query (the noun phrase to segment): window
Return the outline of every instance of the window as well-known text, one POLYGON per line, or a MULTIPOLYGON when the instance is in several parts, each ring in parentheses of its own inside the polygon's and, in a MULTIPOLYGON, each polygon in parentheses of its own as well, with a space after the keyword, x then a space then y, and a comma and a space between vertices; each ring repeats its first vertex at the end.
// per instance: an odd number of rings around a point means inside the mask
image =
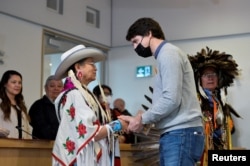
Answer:
POLYGON ((100 28, 100 11, 93 8, 87 6, 86 15, 86 22, 90 25, 97 28, 100 28))
POLYGON ((63 14, 63 0, 47 0, 47 8, 50 9, 50 10, 60 14, 63 14))

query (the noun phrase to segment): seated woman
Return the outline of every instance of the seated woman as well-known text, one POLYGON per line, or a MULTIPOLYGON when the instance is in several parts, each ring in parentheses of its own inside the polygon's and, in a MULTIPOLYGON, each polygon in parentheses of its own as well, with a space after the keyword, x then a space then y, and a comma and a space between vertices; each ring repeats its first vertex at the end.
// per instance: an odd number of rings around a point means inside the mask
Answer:
POLYGON ((115 160, 115 156, 119 153, 119 145, 114 133, 122 130, 126 130, 128 124, 121 120, 111 121, 111 117, 105 112, 95 96, 87 87, 88 84, 96 79, 96 73, 97 69, 94 63, 105 59, 104 53, 95 48, 87 48, 82 45, 78 45, 61 55, 61 62, 54 75, 59 79, 66 77, 65 87, 63 92, 59 95, 55 101, 56 111, 60 123, 53 150, 53 166, 66 165, 76 165, 80 166, 84 165, 89 166, 105 166, 120 165, 119 160, 115 160))
POLYGON ((6 134, 1 134, 4 136, 9 138, 30 139, 31 139, 31 134, 30 136, 31 128, 29 125, 29 117, 27 113, 27 110, 22 93, 22 75, 18 72, 14 70, 7 70, 3 75, 0 84, 0 125, 1 131, 2 131, 6 134))

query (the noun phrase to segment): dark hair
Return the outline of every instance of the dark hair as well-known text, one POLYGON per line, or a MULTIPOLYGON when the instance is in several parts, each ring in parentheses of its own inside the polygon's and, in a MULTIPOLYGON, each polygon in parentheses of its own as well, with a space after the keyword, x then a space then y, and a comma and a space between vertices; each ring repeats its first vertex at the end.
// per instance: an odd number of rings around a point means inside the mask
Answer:
POLYGON ((161 27, 160 27, 159 23, 154 20, 151 18, 140 18, 132 24, 128 30, 126 37, 126 40, 129 41, 134 37, 138 35, 143 36, 148 35, 151 30, 152 36, 153 36, 159 39, 161 39, 165 40, 165 37, 161 27))
POLYGON ((87 58, 83 58, 85 59, 82 59, 72 64, 67 70, 68 71, 72 70, 73 72, 73 74, 74 72, 76 76, 76 73, 75 64, 80 63, 78 64, 82 64, 87 58))
MULTIPOLYGON (((12 75, 18 75, 21 79, 22 81, 22 75, 18 72, 14 70, 7 70, 3 75, 0 82, 0 97, 2 100, 1 104, 0 102, 0 107, 4 114, 4 120, 10 119, 11 106, 11 102, 6 93, 5 86, 8 82, 12 75)), ((27 109, 27 108, 25 104, 23 95, 22 94, 22 88, 20 92, 20 93, 15 96, 16 103, 18 107, 19 107, 21 111, 23 111, 26 115, 28 118, 27 109)))
MULTIPOLYGON (((98 85, 94 87, 93 92, 96 97, 99 98, 100 94, 101 96, 101 92, 99 86, 100 85, 98 85)), ((108 86, 103 84, 100 86, 104 89, 108 89, 109 90, 111 95, 112 95, 112 89, 108 86)))

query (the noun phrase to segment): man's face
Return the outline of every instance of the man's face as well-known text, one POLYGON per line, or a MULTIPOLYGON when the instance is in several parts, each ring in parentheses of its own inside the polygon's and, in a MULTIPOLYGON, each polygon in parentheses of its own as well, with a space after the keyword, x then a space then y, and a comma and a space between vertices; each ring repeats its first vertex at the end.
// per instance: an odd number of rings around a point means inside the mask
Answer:
POLYGON ((51 100, 55 100, 57 96, 58 96, 63 89, 63 84, 61 80, 51 80, 45 88, 46 94, 51 100))
POLYGON ((138 35, 134 37, 130 40, 132 44, 134 49, 138 46, 139 42, 140 44, 143 38, 143 37, 138 35))
POLYGON ((201 86, 206 89, 213 91, 217 88, 218 84, 218 76, 214 68, 208 67, 210 68, 205 69, 202 74, 201 79, 201 86))

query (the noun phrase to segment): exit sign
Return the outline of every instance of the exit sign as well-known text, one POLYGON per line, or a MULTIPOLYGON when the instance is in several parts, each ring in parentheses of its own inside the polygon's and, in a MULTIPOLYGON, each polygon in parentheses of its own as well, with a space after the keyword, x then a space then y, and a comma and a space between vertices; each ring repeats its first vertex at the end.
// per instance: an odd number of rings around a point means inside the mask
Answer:
POLYGON ((140 78, 144 77, 148 77, 152 76, 152 66, 150 65, 146 65, 144 66, 137 66, 136 69, 136 77, 142 77, 140 78))

